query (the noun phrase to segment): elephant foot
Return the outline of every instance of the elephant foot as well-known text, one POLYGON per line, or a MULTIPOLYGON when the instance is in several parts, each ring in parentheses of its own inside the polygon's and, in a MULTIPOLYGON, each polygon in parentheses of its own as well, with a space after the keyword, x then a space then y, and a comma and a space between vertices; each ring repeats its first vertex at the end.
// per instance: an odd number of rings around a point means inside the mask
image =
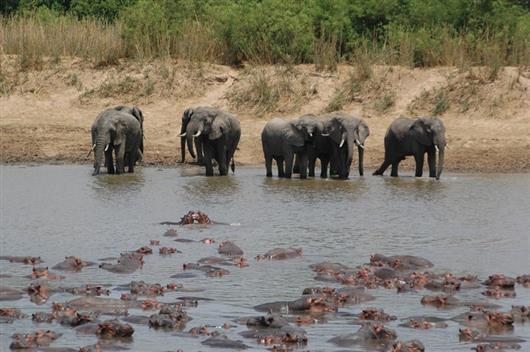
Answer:
POLYGON ((266 177, 272 177, 272 175, 273 177, 272 172, 271 173, 267 172, 266 175, 266 177))

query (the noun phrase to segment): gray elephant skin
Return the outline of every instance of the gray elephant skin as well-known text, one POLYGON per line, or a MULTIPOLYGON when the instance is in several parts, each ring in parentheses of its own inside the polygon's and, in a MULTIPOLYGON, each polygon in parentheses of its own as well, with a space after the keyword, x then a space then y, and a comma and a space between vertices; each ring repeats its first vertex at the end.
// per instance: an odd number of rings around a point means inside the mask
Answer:
POLYGON ((340 179, 346 179, 349 177, 350 169, 353 159, 354 146, 358 147, 358 160, 359 175, 363 177, 364 173, 363 161, 364 159, 364 144, 370 133, 368 126, 362 119, 340 112, 336 112, 323 116, 328 120, 324 122, 324 134, 329 136, 331 143, 331 174, 337 173, 340 179))
MULTIPOLYGON (((306 122, 308 124, 314 124, 313 137, 311 143, 310 142, 307 149, 308 165, 308 177, 315 177, 315 169, 316 159, 319 159, 321 164, 320 178, 328 178, 328 164, 329 166, 332 155, 332 145, 328 134, 324 133, 325 124, 328 122, 319 118, 313 114, 307 114, 300 117, 299 119, 306 122)), ((300 162, 297 156, 295 159, 293 169, 293 173, 298 174, 300 173, 300 162)))
POLYGON ((101 166, 104 160, 107 168, 107 172, 111 174, 115 173, 118 174, 125 172, 125 162, 127 160, 128 172, 133 173, 135 163, 138 158, 143 137, 142 128, 140 123, 136 117, 126 111, 119 110, 112 108, 104 111, 98 115, 91 128, 92 140, 92 149, 95 155, 93 176, 99 174, 101 166), (112 155, 113 150, 115 152, 116 160, 116 169, 114 166, 112 155))
MULTIPOLYGON (((189 133, 192 136, 197 133, 196 127, 197 129, 198 127, 197 123, 190 126, 188 126, 190 121, 193 110, 191 108, 185 110, 182 117, 181 127, 180 136, 179 134, 181 145, 181 163, 185 163, 186 153, 186 137, 189 133)), ((201 139, 193 139, 193 143, 195 144, 196 156, 192 145, 188 149, 192 158, 196 158, 199 165, 204 165, 203 158, 203 150, 202 146, 201 139)), ((190 139, 188 143, 192 143, 190 139)))
POLYGON ((423 172, 424 156, 426 152, 428 156, 429 176, 439 178, 442 172, 444 163, 444 152, 446 144, 444 123, 437 117, 422 117, 414 120, 409 118, 400 117, 392 122, 386 133, 384 140, 385 152, 385 157, 383 163, 373 174, 376 175, 383 175, 388 166, 392 165, 391 176, 398 177, 398 164, 408 156, 414 156, 416 164, 415 177, 421 177, 423 172), (438 151, 438 165, 436 165, 436 151, 438 151))
POLYGON ((318 124, 320 123, 317 118, 311 115, 305 115, 297 119, 288 121, 278 118, 274 118, 266 124, 262 132, 261 137, 266 167, 266 173, 267 177, 272 177, 272 160, 274 159, 277 164, 279 177, 291 178, 293 171, 293 163, 295 154, 299 162, 300 178, 303 179, 307 178, 308 158, 308 151, 312 146, 314 134, 318 124))
POLYGON ((185 134, 180 136, 186 138, 188 147, 190 154, 194 155, 193 147, 194 139, 201 145, 203 154, 203 162, 206 169, 206 176, 213 176, 213 160, 217 160, 220 176, 227 175, 230 164, 233 172, 235 169, 235 163, 233 157, 240 139, 241 133, 241 129, 239 120, 231 114, 212 107, 204 106, 187 109, 185 114, 189 119, 186 128, 185 134))
MULTIPOLYGON (((115 110, 127 112, 136 118, 140 124, 142 132, 142 137, 137 157, 137 162, 141 161, 143 159, 144 147, 144 141, 145 135, 143 127, 144 119, 143 113, 140 109, 139 107, 135 106, 130 107, 126 106, 118 106, 114 108, 115 110)), ((125 164, 128 165, 129 154, 127 153, 126 152, 125 159, 125 164)))

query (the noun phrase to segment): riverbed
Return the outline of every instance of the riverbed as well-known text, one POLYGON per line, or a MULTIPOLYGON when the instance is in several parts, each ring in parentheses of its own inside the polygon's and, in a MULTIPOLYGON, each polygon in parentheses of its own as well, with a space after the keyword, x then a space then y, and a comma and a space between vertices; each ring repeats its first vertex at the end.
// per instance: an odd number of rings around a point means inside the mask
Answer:
MULTIPOLYGON (((39 166, 1 166, 1 255, 40 256, 50 268, 71 254, 93 262, 147 245, 153 239, 160 240, 160 246, 175 247, 183 253, 160 257, 156 245, 154 254, 146 256, 143 268, 131 274, 113 274, 93 266, 76 273, 57 273, 67 276, 63 281, 51 282, 50 286, 78 286, 89 282, 110 286, 112 297, 119 298, 121 293, 116 287, 134 280, 165 284, 177 281, 190 292, 169 292, 159 299, 168 303, 189 295, 212 299, 185 310, 192 319, 185 329, 206 324, 218 327, 229 321, 235 328, 218 330, 232 339, 241 340, 253 349, 262 350, 269 348, 239 335, 246 327, 233 322, 242 316, 263 315, 252 308, 257 304, 298 298, 305 287, 331 285, 316 281, 309 265, 325 261, 339 262, 352 267, 369 262, 370 254, 407 254, 425 257, 435 264, 431 271, 478 275, 482 280, 495 273, 514 276, 530 273, 530 174, 443 174, 440 181, 404 175, 398 178, 369 176, 353 177, 345 181, 314 178, 309 180, 266 178, 264 168, 240 168, 228 177, 204 177, 194 168, 138 168, 136 174, 92 176, 89 166, 39 166), (250 264, 247 268, 227 267, 231 274, 216 279, 200 275, 192 278, 170 279, 171 275, 182 273, 182 264, 217 255, 218 243, 231 240, 241 247, 250 264), (201 210, 214 220, 229 225, 187 226, 167 226, 158 224, 164 221, 177 221, 190 210, 201 210), (302 247, 304 256, 284 261, 256 261, 254 257, 276 247, 302 247), (168 228, 176 228, 179 239, 215 238, 215 244, 175 242, 175 238, 162 236, 168 228)), ((377 300, 338 309, 340 313, 357 313, 367 307, 378 307, 400 318, 386 325, 395 330, 401 340, 418 339, 431 351, 465 351, 476 345, 458 341, 458 323, 449 320, 446 329, 417 330, 399 327, 400 319, 422 314, 450 318, 467 311, 465 307, 443 310, 419 304, 421 297, 432 292, 422 291, 397 295, 396 290, 375 289, 369 291, 377 300)), ((133 340, 125 345, 131 350, 165 351, 180 348, 185 351, 216 350, 200 344, 204 337, 189 337, 134 324, 133 340)), ((48 328, 63 334, 52 346, 80 347, 97 342, 95 335, 77 333, 58 324, 37 324, 26 318, 0 326, 0 350, 7 350, 13 333, 48 328)), ((339 335, 355 332, 360 327, 342 314, 328 314, 327 323, 304 326, 309 342, 302 350, 341 350, 327 340, 339 335)), ((0 273, 12 276, 0 279, 1 284, 23 288, 28 287, 31 266, 0 261, 0 273)), ((50 310, 52 302, 64 302, 75 298, 70 294, 56 293, 40 306, 25 298, 12 302, 0 302, 2 307, 17 307, 27 314, 50 310)), ((515 298, 489 301, 502 305, 503 312, 517 304, 530 304, 530 289, 517 285, 515 298)), ((530 340, 530 324, 516 324, 511 335, 530 340)), ((485 289, 456 293, 457 297, 487 299, 479 294, 485 289)), ((138 310, 129 313, 148 315, 154 313, 138 310)), ((522 349, 530 350, 530 342, 525 342, 522 349)))

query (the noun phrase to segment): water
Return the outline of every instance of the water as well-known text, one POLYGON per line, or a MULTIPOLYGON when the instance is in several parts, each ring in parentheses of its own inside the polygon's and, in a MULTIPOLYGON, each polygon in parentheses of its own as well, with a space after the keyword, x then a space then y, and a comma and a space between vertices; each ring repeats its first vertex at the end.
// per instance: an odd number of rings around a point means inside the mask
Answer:
MULTIPOLYGON (((214 299, 187 310, 193 319, 186 328, 208 324, 219 326, 242 316, 261 315, 252 309, 255 304, 299 298, 304 287, 326 285, 313 279, 314 274, 307 266, 322 261, 333 261, 353 266, 368 262, 370 253, 419 255, 430 259, 439 273, 448 270, 457 274, 475 274, 483 278, 496 272, 514 276, 529 272, 530 198, 530 175, 458 175, 444 174, 441 180, 365 176, 344 181, 313 179, 304 181, 296 180, 266 179, 262 168, 239 168, 234 176, 209 178, 195 175, 194 170, 144 168, 132 175, 92 177, 88 166, 1 166, 1 255, 40 255, 50 267, 72 254, 92 262, 149 244, 149 239, 160 239, 162 246, 176 247, 184 253, 163 257, 156 254, 146 256, 144 268, 130 275, 113 274, 95 267, 84 268, 81 273, 67 273, 65 281, 51 282, 52 286, 78 286, 88 282, 115 286, 135 280, 164 284, 177 281, 198 293, 169 292, 159 299, 168 303, 185 294, 214 299), (245 268, 228 267, 231 273, 223 278, 208 278, 200 274, 195 278, 176 280, 168 277, 182 271, 182 264, 217 254, 217 242, 230 239, 242 248, 251 265, 245 268), (180 243, 162 235, 168 227, 157 224, 162 221, 176 221, 190 209, 200 209, 217 221, 240 224, 239 226, 177 227, 179 237, 198 240, 207 237, 215 238, 216 244, 180 243), (304 257, 278 262, 254 261, 255 256, 275 247, 303 247, 304 257)), ((422 296, 430 291, 397 295, 394 290, 369 290, 378 299, 364 304, 341 308, 340 312, 358 313, 363 308, 376 305, 401 318, 421 314, 452 317, 468 309, 439 310, 419 303, 422 296)), ((136 325, 130 349, 160 351, 181 348, 187 351, 214 350, 200 344, 204 338, 183 337, 175 333, 152 330, 145 326, 136 325)), ((400 339, 417 338, 424 343, 428 351, 455 351, 468 350, 474 345, 458 342, 458 324, 450 322, 447 329, 415 330, 398 327, 399 320, 387 325, 396 330, 400 339)), ((29 318, 0 325, 0 350, 7 350, 13 332, 27 332, 38 329, 52 329, 64 334, 53 345, 77 348, 96 342, 96 336, 80 334, 56 324, 34 324, 29 318)), ((329 323, 307 326, 310 351, 341 349, 327 342, 330 337, 353 332, 359 328, 347 318, 329 315, 329 323)), ((0 279, 2 284, 26 288, 32 267, 0 261, 0 272, 13 277, 0 279)), ((55 294, 43 305, 37 306, 26 298, 15 302, 0 302, 1 306, 21 307, 25 313, 50 310, 51 303, 73 299, 70 294, 55 294)), ((506 310, 513 304, 530 304, 530 290, 517 285, 517 298, 496 300, 506 310)), ((254 349, 263 350, 267 348, 238 335, 246 327, 239 326, 226 332, 230 338, 242 340, 254 349)), ((530 340, 530 327, 517 324, 512 335, 530 340)), ((121 292, 114 289, 111 296, 119 297, 121 292)), ((530 343, 525 343, 522 348, 530 351, 530 343)), ((471 293, 464 292, 457 295, 464 298, 471 293)), ((152 314, 133 310, 131 314, 152 314)), ((478 298, 482 289, 472 294, 478 298)))

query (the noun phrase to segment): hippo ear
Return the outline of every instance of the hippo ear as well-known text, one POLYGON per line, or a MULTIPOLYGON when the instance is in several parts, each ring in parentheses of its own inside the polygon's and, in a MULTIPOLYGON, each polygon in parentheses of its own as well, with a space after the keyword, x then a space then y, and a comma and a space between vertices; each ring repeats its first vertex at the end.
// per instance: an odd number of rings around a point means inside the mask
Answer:
POLYGON ((286 136, 287 140, 290 145, 298 147, 302 147, 304 144, 304 140, 303 133, 301 129, 301 127, 297 127, 296 124, 292 123, 289 123, 290 128, 291 129, 287 131, 286 136))

